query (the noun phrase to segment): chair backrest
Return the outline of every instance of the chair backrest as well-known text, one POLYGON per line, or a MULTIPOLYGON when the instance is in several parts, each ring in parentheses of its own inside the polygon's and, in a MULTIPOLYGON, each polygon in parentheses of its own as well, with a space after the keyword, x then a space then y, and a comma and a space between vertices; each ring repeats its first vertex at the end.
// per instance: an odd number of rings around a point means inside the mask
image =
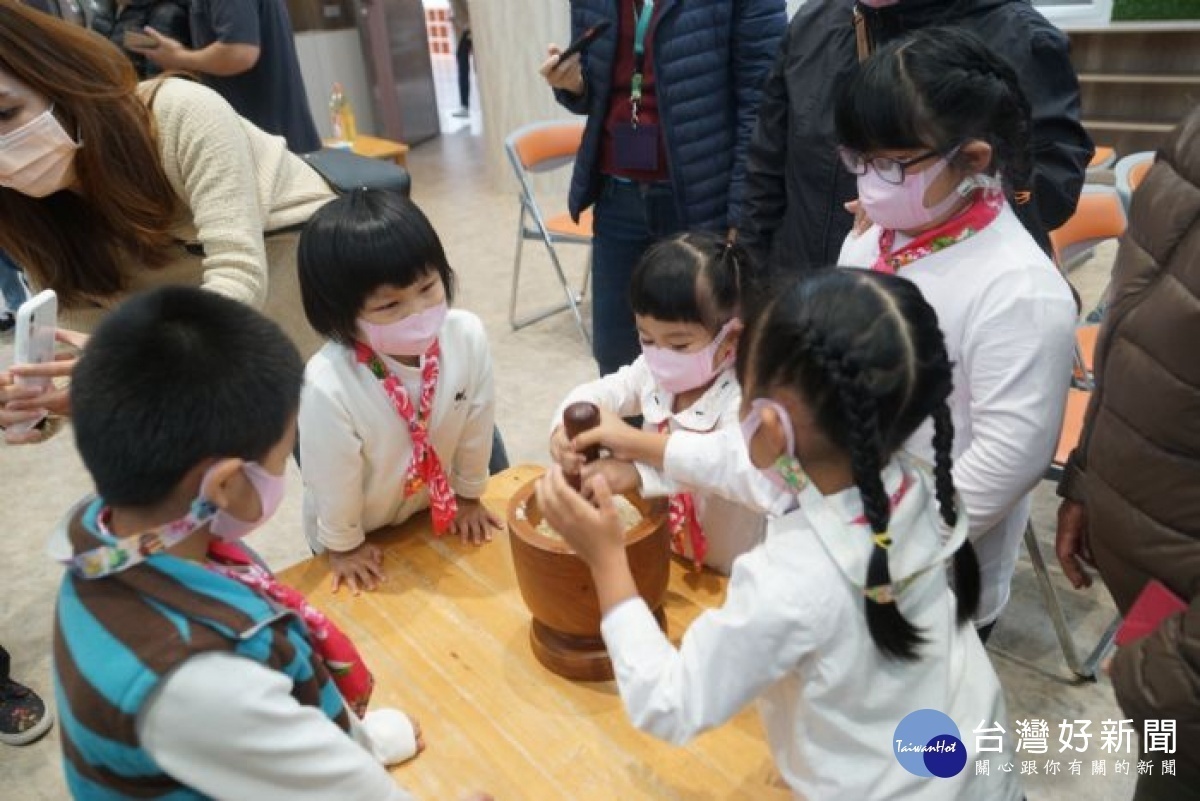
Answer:
POLYGON ((583 122, 567 121, 553 121, 529 124, 511 133, 505 140, 505 147, 515 168, 534 173, 547 172, 572 163, 580 146, 584 129, 583 122))
POLYGON ((1133 192, 1137 189, 1153 164, 1156 155, 1154 151, 1143 151, 1125 156, 1114 167, 1115 186, 1128 210, 1133 192))
POLYGON ((1076 256, 1105 240, 1119 237, 1124 233, 1127 223, 1125 207, 1119 194, 1114 187, 1099 185, 1085 185, 1074 214, 1064 225, 1050 233, 1051 242, 1060 265, 1064 267, 1076 256))

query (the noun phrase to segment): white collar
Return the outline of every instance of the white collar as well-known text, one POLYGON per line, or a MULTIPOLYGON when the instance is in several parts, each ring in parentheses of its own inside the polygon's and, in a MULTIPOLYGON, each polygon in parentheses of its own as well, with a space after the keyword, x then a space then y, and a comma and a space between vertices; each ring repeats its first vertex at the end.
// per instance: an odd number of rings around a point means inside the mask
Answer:
POLYGON ((715 430, 732 398, 741 394, 733 366, 720 373, 709 388, 690 406, 676 414, 671 411, 675 396, 654 385, 643 400, 642 414, 645 422, 657 428, 665 421, 671 420, 675 427, 699 433, 706 433, 715 430))

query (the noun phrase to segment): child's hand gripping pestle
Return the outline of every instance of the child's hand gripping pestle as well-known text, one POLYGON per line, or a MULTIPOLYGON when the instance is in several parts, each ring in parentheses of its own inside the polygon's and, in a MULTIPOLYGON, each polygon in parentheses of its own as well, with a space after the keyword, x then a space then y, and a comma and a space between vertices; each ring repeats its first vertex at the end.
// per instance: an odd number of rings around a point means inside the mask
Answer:
MULTIPOLYGON (((563 426, 568 439, 573 440, 580 434, 599 425, 601 421, 600 408, 591 402, 581 401, 568 405, 563 413, 563 426)), ((600 458, 600 446, 593 446, 580 453, 586 463, 600 458)), ((566 474, 566 479, 576 492, 581 491, 582 476, 578 473, 566 474)))

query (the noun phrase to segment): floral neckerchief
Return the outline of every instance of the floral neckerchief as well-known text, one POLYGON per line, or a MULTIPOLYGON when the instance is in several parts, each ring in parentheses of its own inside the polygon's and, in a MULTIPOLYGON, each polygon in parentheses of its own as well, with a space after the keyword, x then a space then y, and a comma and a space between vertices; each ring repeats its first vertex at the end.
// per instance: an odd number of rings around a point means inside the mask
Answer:
POLYGON ((205 568, 243 584, 259 594, 296 613, 306 625, 309 633, 309 641, 325 665, 344 699, 360 718, 365 714, 374 686, 373 677, 351 640, 321 611, 310 604, 301 592, 280 582, 267 570, 252 560, 239 544, 215 541, 210 544, 205 568))
POLYGON ((436 339, 422 358, 420 405, 416 410, 400 379, 391 372, 380 357, 368 346, 360 342, 354 344, 357 361, 365 365, 379 381, 400 418, 408 425, 414 453, 404 480, 404 494, 405 500, 428 487, 432 519, 435 533, 441 535, 449 528, 457 513, 457 503, 438 455, 430 440, 429 429, 434 397, 440 372, 440 344, 436 339))
POLYGON ((962 213, 931 230, 922 233, 907 244, 893 252, 896 235, 894 230, 884 229, 879 238, 879 257, 872 266, 873 270, 893 274, 902 268, 920 259, 964 241, 990 225, 999 215, 1004 205, 1004 194, 999 188, 989 187, 978 191, 971 205, 962 213))
MULTIPOLYGON (((693 562, 693 567, 696 571, 700 570, 707 551, 707 538, 699 521, 693 496, 687 492, 672 494, 669 499, 668 522, 671 534, 671 545, 673 552, 684 557, 688 556, 688 546, 690 546, 690 556, 693 562)), ((657 429, 663 433, 669 432, 670 420, 662 420, 657 429)))

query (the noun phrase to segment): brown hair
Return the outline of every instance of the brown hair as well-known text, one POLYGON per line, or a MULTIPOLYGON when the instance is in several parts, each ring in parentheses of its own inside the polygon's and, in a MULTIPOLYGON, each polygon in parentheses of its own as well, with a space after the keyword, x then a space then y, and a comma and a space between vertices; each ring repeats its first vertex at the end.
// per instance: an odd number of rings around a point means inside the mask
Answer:
POLYGON ((78 306, 87 296, 104 297, 121 292, 128 282, 118 266, 126 258, 148 268, 162 267, 169 259, 173 241, 170 231, 181 203, 165 175, 157 145, 153 119, 146 101, 139 96, 136 75, 129 60, 117 48, 96 34, 10 0, 0 0, 0 68, 54 103, 55 114, 70 134, 83 143, 74 160, 81 192, 62 191, 40 200, 0 186, 0 245, 29 273, 35 285, 55 289, 63 306, 78 306))

